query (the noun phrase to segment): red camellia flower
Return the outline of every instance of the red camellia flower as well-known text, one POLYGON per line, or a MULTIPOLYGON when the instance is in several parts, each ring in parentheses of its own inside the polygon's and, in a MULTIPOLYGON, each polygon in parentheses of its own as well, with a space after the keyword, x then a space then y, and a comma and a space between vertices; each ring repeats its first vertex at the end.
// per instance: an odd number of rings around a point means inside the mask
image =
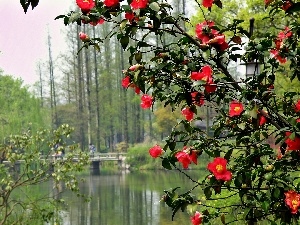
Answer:
POLYGON ((82 32, 79 33, 79 38, 84 42, 89 41, 89 36, 86 34, 82 32))
POLYGON ((282 6, 282 8, 285 12, 286 11, 292 6, 292 3, 289 1, 285 1, 282 6))
POLYGON ((267 121, 267 120, 265 116, 261 115, 260 117, 259 115, 259 126, 263 126, 267 121))
POLYGON ((286 205, 290 208, 292 214, 297 214, 299 206, 300 206, 300 194, 299 194, 296 192, 292 190, 288 190, 290 191, 284 193, 285 195, 285 201, 286 205))
POLYGON ((188 107, 186 107, 182 109, 181 113, 185 116, 186 120, 191 121, 192 120, 194 116, 194 112, 188 107))
POLYGON ((270 49, 271 57, 272 57, 279 61, 282 65, 283 64, 287 62, 287 59, 282 57, 280 54, 280 52, 276 49, 272 49, 271 51, 270 49))
POLYGON ((130 21, 134 20, 135 16, 136 15, 132 12, 126 12, 125 14, 125 18, 130 21))
POLYGON ((242 103, 241 103, 237 101, 233 101, 230 103, 229 110, 229 116, 232 117, 241 115, 241 113, 242 113, 244 109, 242 103))
POLYGON ((202 3, 203 6, 207 8, 211 8, 214 0, 203 0, 202 3))
POLYGON ((141 98, 141 107, 144 109, 150 108, 152 105, 152 101, 153 101, 152 97, 146 94, 143 94, 141 98))
POLYGON ((202 44, 206 45, 210 45, 216 47, 216 49, 223 51, 229 47, 228 43, 225 40, 225 35, 218 32, 217 30, 213 29, 214 23, 213 21, 205 21, 196 25, 195 34, 196 32, 197 37, 201 42, 202 44))
POLYGON ((156 158, 162 155, 163 153, 163 149, 158 145, 157 145, 153 146, 153 147, 149 149, 149 154, 152 156, 150 157, 156 158))
POLYGON ((134 9, 142 9, 147 7, 148 1, 149 0, 133 0, 131 4, 130 4, 133 10, 134 9))
POLYGON ((104 5, 108 7, 115 7, 119 5, 119 0, 104 0, 104 5))
POLYGON ((300 112, 300 101, 299 99, 295 105, 295 109, 294 107, 295 112, 300 112))
POLYGON ((191 95, 193 103, 194 104, 198 106, 202 106, 204 103, 204 98, 203 94, 202 94, 198 92, 192 92, 191 95))
POLYGON ((202 222, 203 215, 199 212, 197 210, 194 215, 195 216, 190 217, 191 221, 193 225, 200 225, 202 222))
POLYGON ((95 4, 94 0, 76 0, 76 2, 79 8, 84 12, 89 12, 94 6, 95 8, 95 4))
POLYGON ((205 65, 207 66, 202 67, 200 71, 201 72, 192 72, 191 75, 191 79, 194 80, 202 80, 207 82, 210 77, 212 77, 212 70, 210 66, 209 65, 205 65))
POLYGON ((122 85, 124 88, 128 88, 131 83, 131 78, 128 76, 126 76, 126 77, 122 79, 122 85))
POLYGON ((212 77, 209 77, 207 81, 206 85, 204 85, 205 89, 205 92, 209 94, 210 93, 215 92, 215 91, 217 88, 217 86, 213 81, 212 77))
POLYGON ((197 154, 195 150, 192 150, 186 146, 180 152, 176 153, 175 157, 176 157, 178 161, 182 164, 183 168, 186 169, 188 168, 189 164, 191 164, 191 162, 194 162, 197 166, 197 158, 198 158, 197 154))
POLYGON ((228 181, 232 179, 232 173, 226 169, 227 160, 223 158, 219 157, 216 157, 213 162, 208 163, 207 168, 210 172, 212 172, 216 179, 219 180, 228 181))
POLYGON ((287 138, 285 141, 285 142, 287 145, 287 150, 300 150, 300 137, 296 136, 295 137, 293 140, 288 137, 292 134, 291 132, 286 132, 285 134, 287 138))

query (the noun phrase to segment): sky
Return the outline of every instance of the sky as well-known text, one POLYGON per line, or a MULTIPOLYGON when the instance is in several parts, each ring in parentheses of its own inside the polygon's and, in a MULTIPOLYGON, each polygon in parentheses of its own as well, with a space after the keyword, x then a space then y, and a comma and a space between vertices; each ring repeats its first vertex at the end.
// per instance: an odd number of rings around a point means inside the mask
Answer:
POLYGON ((55 17, 62 14, 65 14, 70 11, 73 0, 41 0, 38 6, 33 10, 29 9, 26 15, 18 0, 0 0, 0 67, 5 73, 24 80, 24 84, 32 84, 39 80, 37 65, 39 61, 45 62, 48 58, 48 54, 47 39, 48 29, 51 36, 52 53, 54 59, 61 53, 66 51, 66 41, 63 32, 64 27, 63 20, 54 20, 55 17))

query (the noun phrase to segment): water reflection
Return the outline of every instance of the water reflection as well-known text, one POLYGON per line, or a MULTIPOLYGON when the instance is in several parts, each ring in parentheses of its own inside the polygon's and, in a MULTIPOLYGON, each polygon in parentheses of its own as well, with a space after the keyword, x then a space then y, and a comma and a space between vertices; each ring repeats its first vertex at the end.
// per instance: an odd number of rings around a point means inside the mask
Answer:
POLYGON ((87 202, 82 198, 76 197, 73 193, 67 192, 61 193, 61 197, 67 202, 66 212, 63 219, 63 225, 117 225, 180 225, 189 223, 189 216, 185 213, 178 212, 175 217, 175 221, 171 221, 171 209, 160 202, 161 197, 164 189, 183 185, 188 189, 188 179, 176 172, 157 172, 151 171, 144 173, 130 173, 100 174, 96 175, 88 174, 81 177, 86 180, 79 185, 83 193, 91 196, 91 200, 87 202))

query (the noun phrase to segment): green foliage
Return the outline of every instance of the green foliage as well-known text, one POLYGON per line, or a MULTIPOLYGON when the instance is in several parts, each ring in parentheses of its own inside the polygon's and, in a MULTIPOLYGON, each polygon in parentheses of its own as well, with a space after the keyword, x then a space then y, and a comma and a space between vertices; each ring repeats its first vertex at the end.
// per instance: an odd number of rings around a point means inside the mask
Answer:
POLYGON ((135 144, 134 146, 130 146, 128 149, 128 152, 126 156, 126 163, 129 164, 132 169, 155 169, 162 168, 159 164, 159 162, 150 158, 149 157, 149 149, 153 146, 150 144, 135 144))
POLYGON ((0 212, 0 224, 32 224, 33 221, 44 222, 50 221, 55 216, 55 212, 60 205, 61 200, 57 199, 54 192, 48 193, 47 189, 36 191, 39 187, 36 185, 49 181, 53 182, 54 188, 58 193, 63 182, 66 188, 79 194, 78 182, 74 172, 81 171, 87 165, 89 156, 83 153, 79 150, 78 145, 66 145, 66 142, 70 137, 72 130, 68 125, 63 125, 54 131, 45 130, 41 130, 32 134, 30 130, 19 135, 12 135, 6 140, 7 144, 1 145, 0 184, 1 199, 0 212), (60 143, 60 150, 66 152, 64 159, 56 159, 51 155, 55 153, 52 150, 57 143, 60 143), (73 162, 75 157, 78 162, 73 162))
POLYGON ((47 127, 46 124, 48 120, 46 111, 40 107, 40 101, 30 93, 28 87, 24 86, 21 80, 11 78, 11 76, 5 75, 0 71, 0 102, 1 106, 0 113, 0 122, 1 126, 0 133, 0 138, 4 141, 10 134, 14 134, 22 132, 25 132, 29 129, 35 132, 41 127, 47 127))

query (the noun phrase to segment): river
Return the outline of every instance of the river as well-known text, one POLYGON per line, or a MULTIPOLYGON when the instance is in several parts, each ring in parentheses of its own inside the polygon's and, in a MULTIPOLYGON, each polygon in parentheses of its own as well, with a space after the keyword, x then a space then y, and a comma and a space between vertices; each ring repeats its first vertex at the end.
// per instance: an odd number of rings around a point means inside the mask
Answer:
POLYGON ((66 190, 60 193, 59 197, 64 199, 66 203, 65 210, 61 212, 63 225, 177 225, 190 224, 189 217, 187 213, 178 212, 175 216, 174 221, 172 221, 172 212, 170 208, 160 201, 163 194, 163 190, 176 187, 180 187, 191 188, 192 183, 189 185, 188 179, 183 175, 174 171, 157 171, 135 172, 120 172, 111 173, 103 172, 99 174, 93 175, 89 173, 80 176, 79 178, 85 180, 80 185, 81 192, 91 197, 90 201, 86 202, 84 198, 78 197, 72 193, 66 190))

